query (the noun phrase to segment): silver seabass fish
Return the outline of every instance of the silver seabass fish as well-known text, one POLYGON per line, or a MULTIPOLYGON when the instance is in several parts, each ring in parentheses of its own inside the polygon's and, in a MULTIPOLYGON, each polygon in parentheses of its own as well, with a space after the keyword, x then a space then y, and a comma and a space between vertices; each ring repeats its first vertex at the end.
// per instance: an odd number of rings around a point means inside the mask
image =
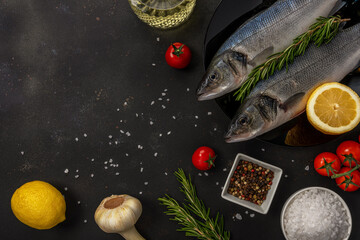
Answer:
POLYGON ((338 10, 344 3, 340 0, 279 0, 266 10, 253 17, 237 29, 233 34, 221 47, 217 52, 211 62, 206 73, 203 78, 197 91, 198 100, 207 100, 216 98, 237 89, 246 79, 251 70, 258 65, 266 61, 267 57, 274 53, 281 51, 291 44, 294 38, 306 31, 315 21, 319 16, 327 16, 332 14, 338 10))
POLYGON ((304 55, 296 58, 293 64, 290 65, 288 71, 283 70, 276 73, 268 79, 260 81, 240 107, 236 115, 232 121, 228 132, 225 137, 227 142, 235 142, 248 140, 271 130, 294 118, 305 111, 307 100, 314 89, 323 84, 329 82, 339 82, 360 64, 360 24, 359 24, 340 32, 330 43, 319 47, 312 45, 307 50, 304 55))

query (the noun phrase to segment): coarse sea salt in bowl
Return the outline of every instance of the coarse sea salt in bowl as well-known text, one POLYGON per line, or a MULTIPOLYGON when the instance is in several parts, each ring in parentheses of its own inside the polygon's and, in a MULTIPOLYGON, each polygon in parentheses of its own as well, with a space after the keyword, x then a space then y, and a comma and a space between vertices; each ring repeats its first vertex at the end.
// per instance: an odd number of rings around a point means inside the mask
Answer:
POLYGON ((352 220, 349 208, 343 199, 333 191, 326 188, 318 187, 310 187, 298 191, 291 195, 284 205, 281 214, 281 225, 284 236, 288 240, 347 240, 350 236, 352 225, 352 220))

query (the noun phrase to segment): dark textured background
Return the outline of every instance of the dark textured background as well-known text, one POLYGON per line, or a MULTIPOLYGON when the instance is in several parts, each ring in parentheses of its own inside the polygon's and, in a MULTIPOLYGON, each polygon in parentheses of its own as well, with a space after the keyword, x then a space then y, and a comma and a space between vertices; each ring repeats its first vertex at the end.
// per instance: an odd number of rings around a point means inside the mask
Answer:
POLYGON ((282 206, 288 197, 298 189, 314 185, 327 187, 339 193, 348 204, 352 214, 354 226, 351 239, 360 239, 360 206, 358 202, 360 192, 345 193, 338 189, 333 181, 316 174, 311 165, 316 154, 323 151, 334 151, 338 143, 345 139, 356 139, 358 130, 331 143, 310 148, 291 148, 278 146, 256 140, 235 144, 227 144, 221 139, 229 121, 214 101, 197 103, 194 92, 203 72, 202 54, 203 42, 207 26, 219 0, 199 0, 193 14, 188 22, 175 30, 163 31, 153 29, 138 20, 125 0, 81 0, 77 1, 11 0, 0 0, 0 135, 1 176, 0 187, 0 239, 120 239, 120 236, 102 233, 92 218, 96 208, 102 199, 108 195, 127 193, 140 199, 143 205, 143 214, 136 225, 140 233, 148 239, 185 239, 184 233, 176 232, 177 224, 169 221, 157 199, 167 193, 179 200, 184 199, 178 190, 179 185, 172 173, 179 167, 191 174, 199 195, 214 212, 218 210, 224 214, 226 229, 230 230, 234 239, 283 239, 280 224, 280 214, 282 206), (251 211, 221 199, 220 194, 233 160, 239 151, 282 168, 287 178, 283 177, 268 214, 250 217, 251 211), (25 182, 37 179, 46 181, 57 187, 65 196, 67 206, 66 221, 51 230, 40 231, 29 228, 16 219, 10 209, 11 194, 25 182), (171 68, 164 62, 164 52, 172 41, 181 41, 187 43, 193 51, 193 60, 188 69, 179 71, 171 68), (213 146, 218 155, 215 168, 200 176, 191 163, 191 156, 194 150, 201 145, 213 146), (111 158, 118 167, 111 167, 103 163, 111 158), (235 213, 241 214, 243 219, 234 221, 235 213), (132 133, 129 138, 119 130, 132 133), (160 95, 167 89, 166 96, 160 95), (304 170, 308 164, 311 170, 304 170), (64 169, 70 169, 66 175, 64 169))

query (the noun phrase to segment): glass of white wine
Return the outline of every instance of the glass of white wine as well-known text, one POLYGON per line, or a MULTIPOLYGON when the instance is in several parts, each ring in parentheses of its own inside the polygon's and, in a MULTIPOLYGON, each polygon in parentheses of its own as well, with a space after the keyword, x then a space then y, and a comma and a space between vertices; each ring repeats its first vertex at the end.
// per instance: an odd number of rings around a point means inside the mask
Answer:
POLYGON ((164 29, 175 27, 186 21, 192 12, 195 6, 196 0, 128 0, 131 7, 137 16, 144 22, 148 24, 153 27, 164 29))

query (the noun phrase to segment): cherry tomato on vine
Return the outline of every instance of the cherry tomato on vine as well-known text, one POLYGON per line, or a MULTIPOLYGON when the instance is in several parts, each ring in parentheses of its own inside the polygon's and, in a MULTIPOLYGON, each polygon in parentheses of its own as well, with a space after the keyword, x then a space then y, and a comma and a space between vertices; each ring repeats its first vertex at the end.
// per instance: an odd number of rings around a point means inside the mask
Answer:
POLYGON ((360 144, 354 141, 343 141, 338 147, 336 151, 336 153, 344 166, 350 167, 354 167, 356 164, 352 158, 347 158, 344 156, 352 154, 352 157, 358 162, 356 163, 360 163, 360 144))
POLYGON ((171 45, 167 50, 165 56, 166 61, 169 66, 179 69, 185 68, 190 63, 192 54, 191 53, 190 49, 184 44, 177 42, 171 45))
MULTIPOLYGON (((346 175, 335 179, 338 186, 345 191, 350 192, 352 192, 358 190, 360 185, 360 173, 357 169, 350 174, 350 176, 346 175)), ((347 172, 351 170, 352 169, 348 167, 344 167, 340 170, 339 174, 347 172)))
POLYGON ((214 161, 216 157, 214 150, 208 147, 204 146, 200 147, 193 153, 192 158, 192 162, 195 167, 200 170, 207 170, 211 168, 213 166, 215 166, 214 161))
POLYGON ((341 162, 337 155, 330 152, 323 152, 316 156, 315 160, 314 161, 314 167, 317 172, 321 175, 324 176, 329 176, 329 177, 339 172, 341 168, 341 162))

